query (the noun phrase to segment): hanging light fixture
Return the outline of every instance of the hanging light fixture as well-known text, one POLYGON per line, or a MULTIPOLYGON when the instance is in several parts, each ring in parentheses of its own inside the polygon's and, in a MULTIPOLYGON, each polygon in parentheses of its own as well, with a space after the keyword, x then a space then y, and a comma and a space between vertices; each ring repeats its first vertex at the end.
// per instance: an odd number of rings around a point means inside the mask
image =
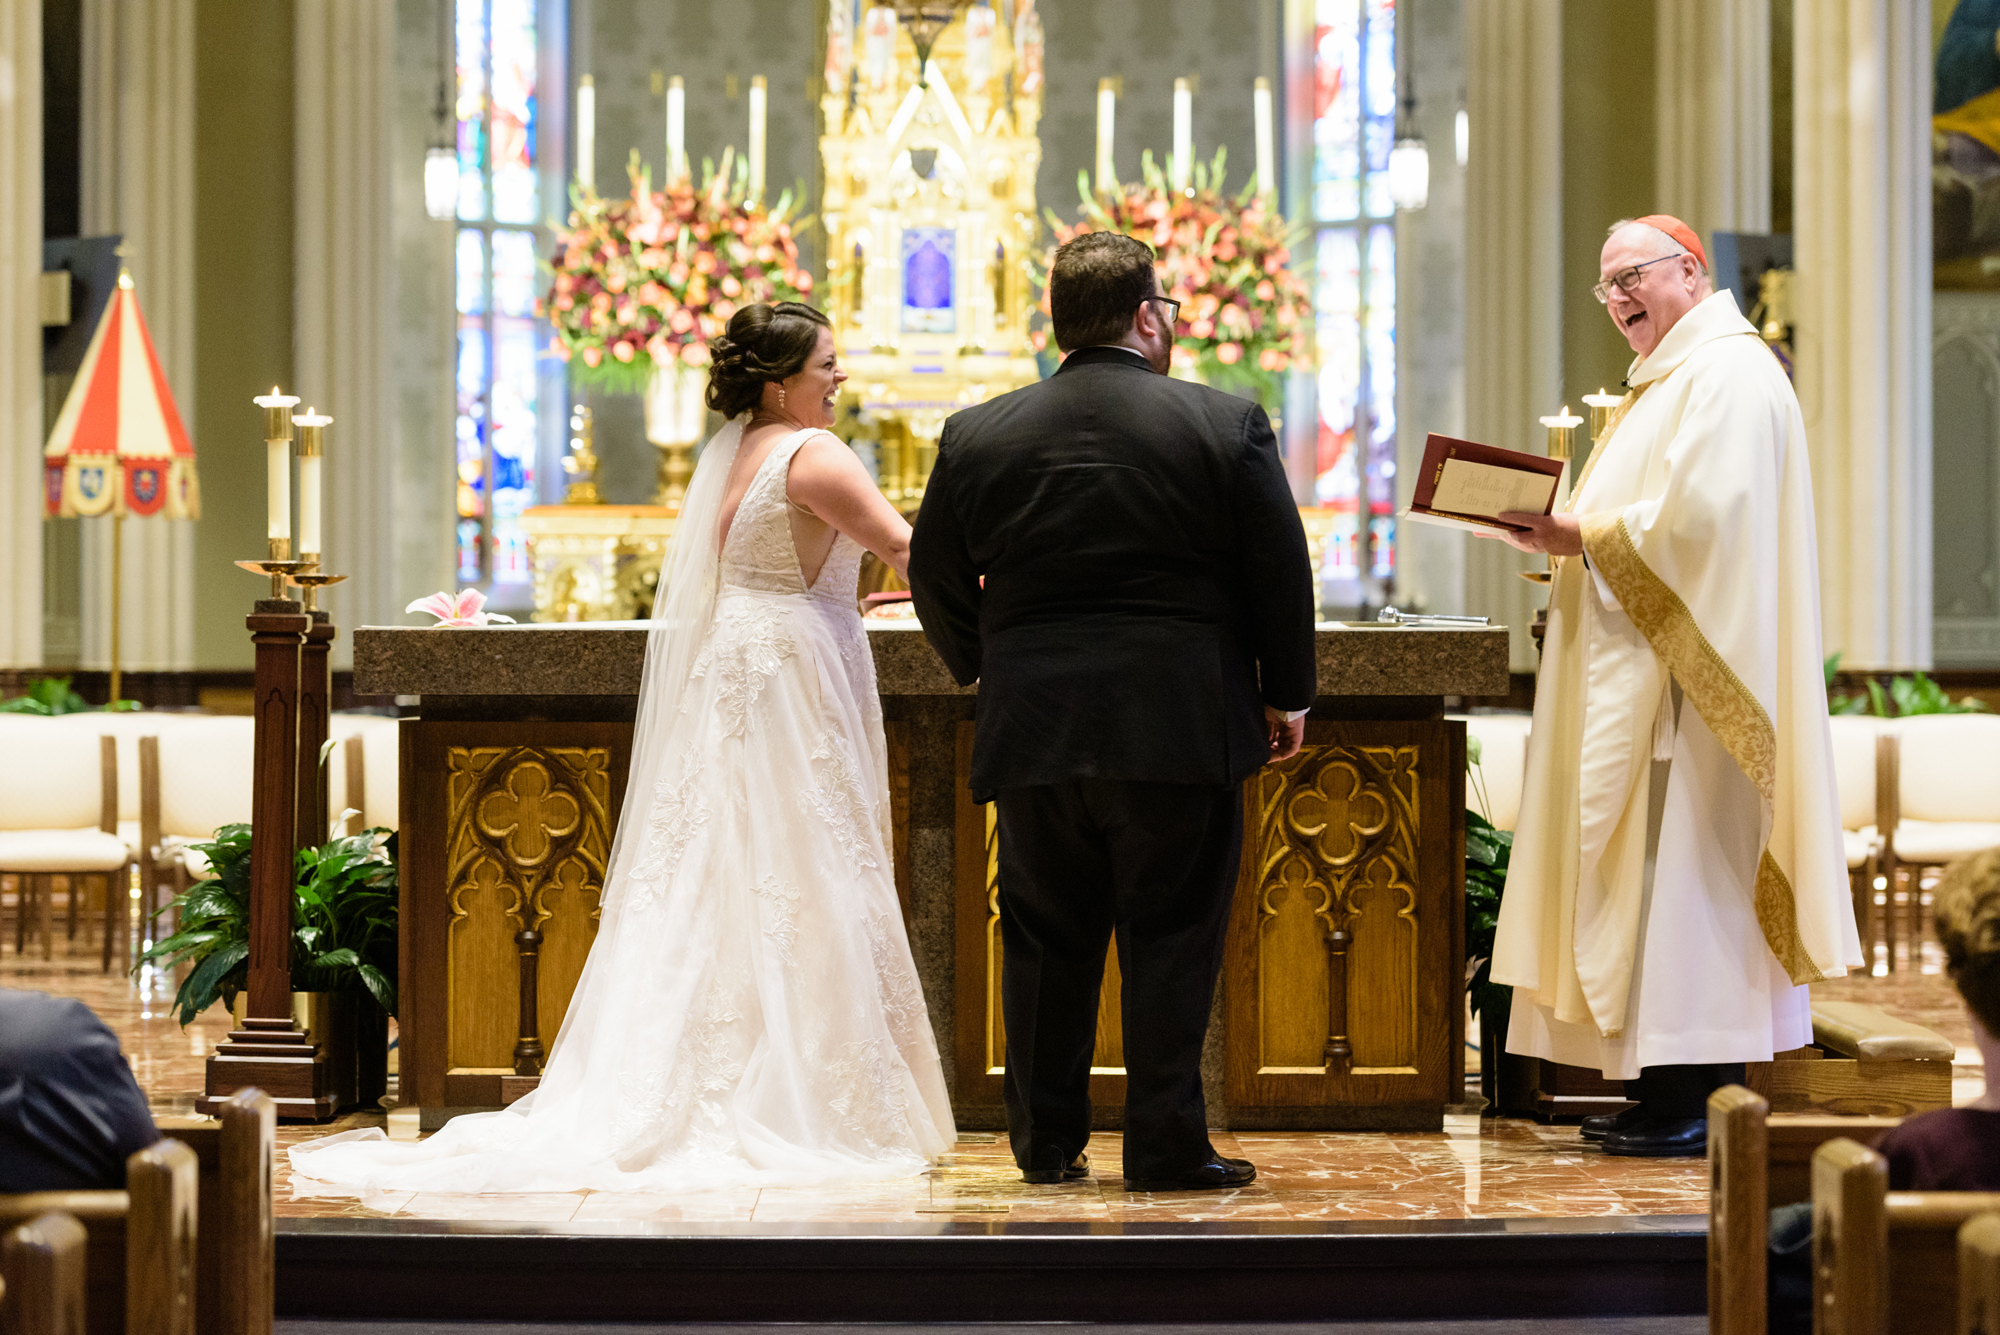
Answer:
MULTIPOLYGON (((1388 186, 1391 199, 1398 210, 1419 210, 1425 207, 1428 199, 1429 169, 1428 150, 1415 121, 1415 100, 1413 87, 1414 41, 1405 35, 1403 56, 1404 76, 1404 93, 1399 108, 1397 134, 1388 159, 1388 186)), ((1413 30, 1415 20, 1412 13, 1407 26, 1413 30)))
POLYGON ((457 154, 451 135, 450 69, 452 65, 448 21, 450 6, 440 4, 439 64, 434 134, 425 156, 423 182, 426 212, 431 219, 448 220, 455 218, 457 211, 458 172, 457 154))

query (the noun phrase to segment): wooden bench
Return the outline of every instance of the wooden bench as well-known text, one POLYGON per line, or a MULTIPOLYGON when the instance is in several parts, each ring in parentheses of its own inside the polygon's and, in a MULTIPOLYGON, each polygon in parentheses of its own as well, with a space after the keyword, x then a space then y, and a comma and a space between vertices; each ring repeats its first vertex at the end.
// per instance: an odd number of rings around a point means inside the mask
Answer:
POLYGON ((1956 1328, 1959 1299, 1959 1232, 1976 1216, 2000 1211, 2000 1193, 1950 1192, 1888 1192, 1886 1159, 1856 1142, 1842 1137, 1819 1148, 1813 1159, 1813 1291, 1816 1335, 1931 1335, 1956 1328))
POLYGON ((1815 1000, 1812 1007, 1814 1046, 1781 1056, 1780 1060, 1753 1065, 1746 1083, 1767 1098, 1774 1112, 1900 1117, 1951 1106, 1952 1042, 1918 1024, 1893 1018, 1876 1007, 1859 1003, 1815 1000))
POLYGON ((157 1121, 162 1134, 189 1145, 199 1160, 199 1194, 196 1302, 197 1325, 204 1335, 270 1335, 273 1324, 275 1268, 275 1231, 273 1201, 273 1167, 275 1148, 275 1103, 258 1089, 248 1087, 222 1100, 216 1118, 167 1118, 157 1121))
POLYGON ((72 1215, 86 1231, 87 1330, 96 1335, 193 1335, 195 1314, 198 1158, 193 1150, 175 1140, 164 1140, 128 1158, 126 1191, 43 1192, 0 1196, 0 1227, 11 1227, 53 1213, 72 1215))
POLYGON ((70 1215, 51 1212, 17 1225, 0 1237, 0 1335, 85 1335, 86 1269, 86 1235, 83 1226, 70 1215))
POLYGON ((1711 1096, 1708 1106, 1708 1157, 1710 1200, 1708 1250, 1710 1328, 1712 1335, 1762 1335, 1766 1328, 1766 1271, 1770 1209, 1811 1199, 1811 1158, 1820 1145, 1841 1137, 1867 1141, 1899 1123, 1899 1119, 1838 1117, 1818 1115, 1770 1116, 1766 1099, 1741 1086, 1728 1086, 1711 1096))

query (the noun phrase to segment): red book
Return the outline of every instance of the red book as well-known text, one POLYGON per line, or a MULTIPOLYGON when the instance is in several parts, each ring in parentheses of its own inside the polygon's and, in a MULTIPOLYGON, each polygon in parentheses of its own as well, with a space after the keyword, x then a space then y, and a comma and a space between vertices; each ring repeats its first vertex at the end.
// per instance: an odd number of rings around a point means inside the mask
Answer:
POLYGON ((1411 505, 1403 517, 1441 526, 1476 531, 1494 530, 1527 531, 1523 526, 1500 521, 1496 516, 1505 512, 1549 513, 1557 499, 1567 461, 1433 434, 1427 436, 1426 449, 1411 505))

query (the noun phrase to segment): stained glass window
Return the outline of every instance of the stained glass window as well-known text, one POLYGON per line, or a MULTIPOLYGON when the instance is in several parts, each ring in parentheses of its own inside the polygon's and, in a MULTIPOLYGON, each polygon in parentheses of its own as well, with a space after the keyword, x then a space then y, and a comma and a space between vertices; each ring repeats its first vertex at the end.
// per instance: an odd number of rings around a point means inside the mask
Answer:
POLYGON ((535 501, 538 391, 537 345, 546 341, 534 316, 541 203, 537 146, 537 0, 455 0, 456 118, 460 178, 455 270, 458 340, 456 367, 457 566, 460 582, 526 586, 532 579, 519 515, 535 501))
POLYGON ((1395 319, 1396 297, 1394 211, 1388 188, 1388 157, 1393 144, 1396 103, 1395 0, 1315 0, 1315 90, 1310 205, 1316 232, 1317 437, 1314 500, 1337 514, 1323 549, 1322 575, 1331 601, 1350 605, 1387 600, 1395 573, 1395 319))

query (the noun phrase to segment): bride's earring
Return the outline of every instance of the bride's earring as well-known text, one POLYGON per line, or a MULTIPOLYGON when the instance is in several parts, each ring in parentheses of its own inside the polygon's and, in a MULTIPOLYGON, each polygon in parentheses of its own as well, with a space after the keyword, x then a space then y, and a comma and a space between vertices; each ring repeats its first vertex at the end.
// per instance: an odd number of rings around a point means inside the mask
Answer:
POLYGON ((781 383, 778 387, 779 393, 779 408, 781 412, 786 408, 786 390, 781 383))

